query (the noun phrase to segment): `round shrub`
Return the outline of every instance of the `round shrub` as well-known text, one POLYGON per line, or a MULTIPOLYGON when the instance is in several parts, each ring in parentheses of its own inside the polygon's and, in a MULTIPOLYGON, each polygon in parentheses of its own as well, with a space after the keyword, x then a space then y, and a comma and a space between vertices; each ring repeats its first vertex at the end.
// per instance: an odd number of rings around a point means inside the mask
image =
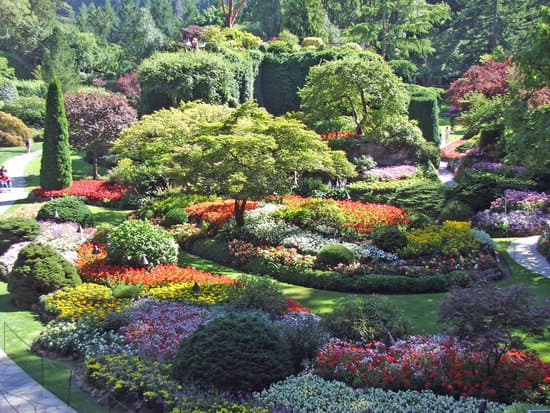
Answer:
POLYGON ((353 263, 355 258, 354 253, 346 247, 342 245, 338 244, 329 244, 321 248, 317 256, 317 264, 321 266, 333 267, 339 264, 347 265, 353 263))
POLYGON ((78 223, 83 227, 93 227, 95 222, 91 210, 87 207, 83 201, 75 197, 65 196, 65 197, 54 199, 45 203, 39 211, 37 215, 37 219, 48 220, 54 220, 57 222, 67 222, 69 221, 78 223))
POLYGON ((355 341, 361 340, 368 342, 376 340, 385 342, 389 344, 393 339, 404 337, 411 333, 411 323, 395 305, 389 298, 383 296, 371 295, 364 298, 355 298, 347 301, 342 305, 337 308, 323 319, 323 324, 331 333, 340 338, 355 341))
POLYGON ((169 227, 175 225, 183 224, 188 222, 188 215, 186 211, 182 208, 173 208, 168 211, 164 217, 163 224, 164 226, 169 227))
POLYGON ((467 204, 458 200, 451 200, 445 204, 442 209, 438 220, 441 222, 449 220, 462 221, 466 221, 470 219, 474 212, 471 207, 467 204))
POLYGON ((246 391, 261 390, 269 385, 290 375, 292 371, 292 357, 289 345, 284 339, 281 332, 277 325, 257 316, 243 315, 231 315, 224 318, 216 319, 205 325, 200 326, 194 334, 181 342, 174 363, 173 374, 176 379, 185 382, 193 382, 202 386, 214 386, 219 389, 230 391, 246 391))
POLYGON ((40 227, 37 221, 33 219, 19 218, 9 218, 0 222, 0 255, 6 252, 11 245, 19 242, 32 241, 37 237, 40 232, 40 227))
POLYGON ((374 245, 379 248, 385 251, 394 252, 407 245, 407 239, 405 234, 397 228, 393 226, 389 227, 383 227, 378 229, 373 233, 372 240, 374 245))
POLYGON ((161 264, 171 264, 177 262, 178 247, 172 235, 160 227, 143 220, 127 220, 118 226, 109 234, 107 243, 105 247, 108 254, 108 258, 110 262, 117 264, 139 266, 144 265, 143 259, 146 258, 148 265, 155 266, 161 264))
POLYGON ((272 313, 281 314, 286 307, 286 299, 279 284, 268 278, 254 277, 241 277, 238 282, 231 285, 228 290, 229 298, 229 302, 238 307, 245 308, 257 309, 272 313))
POLYGON ((63 287, 80 285, 81 281, 74 266, 58 253, 51 246, 40 244, 29 244, 21 250, 15 262, 12 270, 8 275, 8 290, 12 295, 12 299, 15 305, 24 308, 31 308, 33 304, 38 303, 39 296, 53 292, 63 287))
POLYGON ((3 101, 10 101, 16 99, 18 96, 18 92, 16 87, 13 81, 0 77, 0 100, 3 101))

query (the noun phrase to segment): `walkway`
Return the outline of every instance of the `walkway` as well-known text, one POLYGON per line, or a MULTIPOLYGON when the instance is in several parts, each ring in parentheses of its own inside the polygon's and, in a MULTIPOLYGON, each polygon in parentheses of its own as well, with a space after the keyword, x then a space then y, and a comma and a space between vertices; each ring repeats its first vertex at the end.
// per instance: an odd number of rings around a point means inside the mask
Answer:
POLYGON ((12 187, 10 191, 0 193, 0 216, 16 201, 22 199, 26 199, 28 195, 24 188, 25 186, 25 168, 28 162, 35 158, 40 156, 42 152, 40 151, 36 151, 29 154, 25 154, 9 159, 4 165, 12 182, 12 187))
POLYGON ((509 245, 507 251, 510 256, 520 265, 536 273, 544 276, 550 279, 550 263, 537 250, 537 242, 540 236, 532 236, 530 237, 518 238, 509 245))
POLYGON ((447 168, 448 166, 448 162, 442 160, 438 169, 438 175, 441 182, 446 185, 449 186, 455 185, 456 183, 453 172, 452 172, 447 168))

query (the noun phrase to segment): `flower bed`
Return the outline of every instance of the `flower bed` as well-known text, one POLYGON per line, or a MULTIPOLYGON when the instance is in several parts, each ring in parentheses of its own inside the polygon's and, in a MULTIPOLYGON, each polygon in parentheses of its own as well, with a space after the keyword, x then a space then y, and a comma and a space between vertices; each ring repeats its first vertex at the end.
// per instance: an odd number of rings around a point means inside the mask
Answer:
POLYGON ((369 170, 365 173, 368 176, 374 176, 379 180, 402 179, 414 175, 417 171, 417 167, 414 165, 396 165, 398 166, 376 167, 369 170))
POLYGON ((544 192, 526 191, 506 189, 503 196, 497 198, 492 202, 490 207, 491 211, 502 212, 513 210, 531 210, 539 208, 544 208, 550 205, 550 196, 544 192))
POLYGON ((54 197, 52 198, 61 197, 67 195, 87 198, 94 201, 101 202, 119 201, 129 190, 129 188, 123 185, 110 183, 109 181, 103 180, 75 180, 69 188, 57 190, 44 190, 40 187, 33 190, 33 194, 38 197, 47 198, 54 197))
MULTIPOLYGON (((189 216, 190 219, 194 218, 209 222, 216 225, 222 225, 228 221, 234 214, 234 199, 226 199, 228 200, 198 203, 189 207, 185 208, 185 210, 189 216)), ((246 210, 251 210, 257 208, 258 202, 254 201, 247 201, 246 210)))
POLYGON ((540 209, 532 210, 512 210, 507 213, 503 212, 494 212, 490 210, 486 210, 479 212, 472 217, 472 224, 486 231, 492 236, 496 237, 525 236, 540 234, 544 231, 550 228, 550 214, 540 209))
POLYGON ((416 390, 429 389, 439 394, 446 394, 456 397, 475 396, 506 402, 529 399, 531 393, 536 391, 550 379, 550 367, 532 353, 508 351, 494 369, 487 368, 485 355, 463 347, 455 339, 439 336, 419 336, 400 341, 391 347, 375 342, 364 345, 358 345, 339 340, 332 341, 318 355, 314 364, 315 371, 324 378, 336 379, 357 387, 377 387, 396 390, 412 389, 416 390))

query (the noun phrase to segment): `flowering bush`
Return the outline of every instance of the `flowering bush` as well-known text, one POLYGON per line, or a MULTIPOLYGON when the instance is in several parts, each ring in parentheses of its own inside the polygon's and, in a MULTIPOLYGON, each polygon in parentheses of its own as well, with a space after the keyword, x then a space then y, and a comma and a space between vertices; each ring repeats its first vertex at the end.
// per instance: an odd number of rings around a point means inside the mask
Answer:
POLYGON ((482 161, 472 164, 471 168, 474 169, 485 171, 493 173, 497 173, 503 175, 517 175, 522 174, 526 172, 526 168, 522 166, 505 165, 501 163, 482 161))
POLYGON ((213 304, 227 302, 229 299, 228 286, 235 281, 230 279, 230 282, 222 283, 214 283, 208 282, 197 287, 194 282, 177 282, 150 288, 143 293, 146 295, 161 300, 174 300, 200 304, 213 304))
MULTIPOLYGON (((234 214, 234 204, 235 200, 231 199, 226 199, 228 200, 198 203, 186 208, 185 209, 190 219, 198 219, 209 222, 216 225, 222 225, 228 221, 234 214)), ((258 202, 254 201, 247 201, 246 210, 251 210, 257 208, 258 202)))
POLYGON ((269 263, 294 267, 300 269, 312 268, 315 260, 314 256, 299 254, 295 248, 287 248, 282 246, 274 247, 257 247, 245 241, 235 239, 228 242, 228 247, 230 254, 234 263, 242 265, 251 261, 255 258, 259 258, 269 263))
POLYGON ((66 195, 81 197, 85 197, 91 200, 100 202, 119 201, 129 190, 129 188, 123 185, 111 183, 105 180, 75 180, 69 188, 57 190, 44 190, 40 187, 35 189, 32 191, 34 195, 45 198, 55 197, 62 197, 66 195))
POLYGON ((311 313, 310 309, 301 305, 301 303, 295 300, 291 299, 287 299, 287 306, 285 310, 286 315, 287 314, 294 313, 303 313, 303 312, 307 313, 311 313))
POLYGON ((539 388, 550 375, 550 367, 532 353, 510 351, 505 354, 498 365, 491 372, 487 369, 485 356, 462 346, 453 338, 438 336, 417 336, 397 342, 391 348, 375 342, 364 345, 358 345, 339 340, 332 340, 317 356, 314 366, 316 372, 324 378, 339 380, 354 386, 380 387, 386 389, 413 389, 418 390, 429 389, 439 394, 446 394, 456 397, 474 396, 505 402, 528 399, 531 393, 539 388))
POLYGON ((153 359, 160 360, 168 358, 173 358, 182 339, 194 333, 199 326, 224 315, 222 311, 215 312, 205 307, 190 306, 172 302, 159 302, 149 299, 144 299, 134 304, 126 313, 131 321, 128 325, 122 327, 121 331, 127 340, 134 345, 140 355, 153 359))
POLYGON ((325 140, 329 140, 337 138, 357 138, 356 134, 353 132, 346 132, 334 131, 336 132, 331 132, 318 135, 325 140))
POLYGON ((543 208, 550 205, 550 196, 544 192, 524 191, 510 189, 506 189, 503 196, 496 198, 491 204, 490 208, 492 211, 505 212, 518 209, 521 210, 532 210, 538 208, 543 208))
POLYGON ((114 351, 124 351, 128 353, 132 353, 134 349, 129 348, 123 335, 113 331, 107 331, 88 321, 72 321, 54 320, 45 327, 34 341, 32 347, 35 350, 44 350, 66 355, 77 355, 82 357, 103 354, 108 354, 114 351))
POLYGON ((539 234, 546 229, 550 228, 550 215, 540 209, 530 210, 514 210, 507 213, 503 212, 494 212, 490 210, 486 210, 479 212, 472 217, 472 224, 484 230, 493 236, 526 236, 535 234, 539 234))
POLYGON ((420 228, 414 229, 406 233, 407 239, 407 246, 400 250, 399 255, 414 257, 425 255, 445 254, 450 254, 454 255, 461 254, 470 254, 480 249, 481 242, 474 237, 471 231, 471 226, 470 222, 453 221, 446 221, 441 225, 430 225, 420 228))
MULTIPOLYGON (((275 411, 287 411, 295 413, 345 413, 362 412, 383 413, 408 411, 406 412, 461 413, 469 413, 477 411, 482 401, 471 397, 463 398, 457 400, 448 396, 439 396, 430 391, 387 391, 376 388, 361 390, 351 388, 340 382, 325 380, 310 373, 297 376, 292 376, 280 382, 272 384, 269 388, 253 395, 255 400, 275 411)), ((493 402, 488 402, 485 413, 502 413, 506 406, 493 402)))
POLYGON ((373 176, 380 180, 396 179, 400 179, 414 175, 417 171, 417 167, 413 165, 397 165, 399 166, 376 167, 368 171, 367 175, 373 176))
POLYGON ((46 311, 57 316, 58 319, 69 320, 78 320, 88 318, 93 320, 102 319, 109 313, 114 312, 119 312, 130 305, 130 300, 126 299, 118 299, 113 297, 111 289, 102 285, 90 283, 84 283, 74 287, 67 287, 57 291, 41 297, 40 301, 46 311))

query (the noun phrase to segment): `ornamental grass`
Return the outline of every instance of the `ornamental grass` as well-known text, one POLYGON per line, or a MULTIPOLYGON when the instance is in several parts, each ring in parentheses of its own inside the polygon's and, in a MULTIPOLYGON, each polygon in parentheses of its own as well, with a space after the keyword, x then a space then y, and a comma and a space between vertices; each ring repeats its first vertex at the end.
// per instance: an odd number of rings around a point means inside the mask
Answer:
POLYGON ((111 183, 106 180, 79 180, 73 181, 72 185, 68 188, 57 190, 44 190, 40 187, 33 190, 33 194, 38 197, 47 198, 54 197, 52 198, 62 197, 68 195, 70 196, 85 197, 91 200, 102 202, 109 201, 119 201, 129 190, 129 188, 123 185, 111 183))

